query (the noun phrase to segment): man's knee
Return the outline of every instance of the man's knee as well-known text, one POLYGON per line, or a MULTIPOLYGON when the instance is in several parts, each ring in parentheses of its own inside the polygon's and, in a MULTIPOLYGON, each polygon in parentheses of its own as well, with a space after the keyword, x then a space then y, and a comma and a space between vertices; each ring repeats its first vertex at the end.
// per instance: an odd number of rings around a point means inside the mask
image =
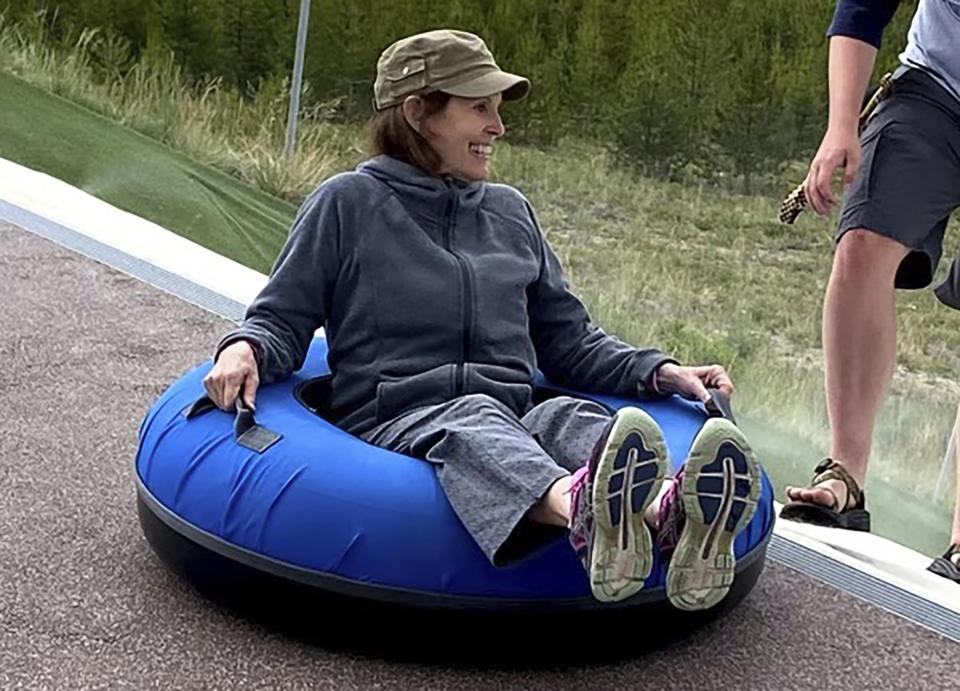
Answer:
POLYGON ((834 278, 843 280, 873 278, 893 281, 901 261, 909 254, 910 250, 900 242, 863 228, 856 228, 845 232, 838 242, 833 265, 834 278))

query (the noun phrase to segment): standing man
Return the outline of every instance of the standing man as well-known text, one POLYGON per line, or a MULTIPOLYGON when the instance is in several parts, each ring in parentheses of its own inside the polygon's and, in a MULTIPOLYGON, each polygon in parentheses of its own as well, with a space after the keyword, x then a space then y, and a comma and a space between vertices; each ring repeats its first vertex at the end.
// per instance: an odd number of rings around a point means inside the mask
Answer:
POLYGON ((782 518, 858 530, 871 529, 863 491, 875 417, 886 394, 896 361, 895 288, 923 288, 930 283, 941 255, 943 234, 950 214, 960 205, 960 0, 920 0, 889 96, 881 103, 858 137, 858 116, 884 30, 897 8, 898 0, 839 0, 829 31, 829 125, 803 185, 809 205, 819 214, 829 214, 835 203, 830 184, 835 169, 843 168, 846 190, 836 237, 836 253, 824 301, 823 338, 828 415, 831 429, 830 457, 818 464, 809 487, 788 487, 782 518))

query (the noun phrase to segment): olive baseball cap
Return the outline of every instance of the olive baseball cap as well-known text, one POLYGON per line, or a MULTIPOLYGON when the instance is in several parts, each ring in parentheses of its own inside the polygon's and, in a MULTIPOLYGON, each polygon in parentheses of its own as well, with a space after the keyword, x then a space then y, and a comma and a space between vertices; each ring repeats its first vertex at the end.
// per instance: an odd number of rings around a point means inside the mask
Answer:
POLYGON ((374 92, 374 108, 379 111, 402 103, 406 97, 414 94, 438 91, 466 98, 482 98, 501 92, 504 100, 516 100, 526 95, 530 87, 528 79, 501 70, 481 38, 471 33, 454 30, 435 30, 400 39, 384 50, 378 61, 374 92))

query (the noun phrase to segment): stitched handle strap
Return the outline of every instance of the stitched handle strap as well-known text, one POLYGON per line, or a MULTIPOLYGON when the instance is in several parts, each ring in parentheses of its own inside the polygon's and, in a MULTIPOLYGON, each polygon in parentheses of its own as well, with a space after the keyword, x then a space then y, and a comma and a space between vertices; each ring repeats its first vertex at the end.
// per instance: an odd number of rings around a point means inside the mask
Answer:
POLYGON ((234 429, 237 443, 252 450, 262 453, 282 438, 280 434, 258 424, 254 418, 253 410, 247 407, 240 396, 236 402, 237 413, 234 424, 234 429))
POLYGON ((712 388, 707 390, 710 395, 710 399, 705 403, 705 407, 710 417, 722 417, 727 419, 736 424, 729 397, 722 391, 718 389, 712 388))
MULTIPOLYGON (((257 423, 255 419, 253 410, 246 406, 239 396, 236 401, 236 416, 234 422, 234 430, 236 442, 244 447, 257 452, 261 454, 281 439, 282 435, 257 423)), ((209 411, 218 408, 210 398, 204 395, 182 412, 188 420, 209 411)))

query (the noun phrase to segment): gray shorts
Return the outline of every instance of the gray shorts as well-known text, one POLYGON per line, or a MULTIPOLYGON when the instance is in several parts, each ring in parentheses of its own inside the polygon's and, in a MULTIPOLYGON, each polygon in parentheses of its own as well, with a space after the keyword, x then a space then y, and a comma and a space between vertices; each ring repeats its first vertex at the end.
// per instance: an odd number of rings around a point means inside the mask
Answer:
POLYGON ((836 237, 837 242, 850 229, 863 228, 897 241, 912 250, 899 266, 895 287, 912 289, 925 287, 930 283, 941 257, 944 231, 950 215, 960 204, 960 103, 929 76, 920 70, 910 69, 897 77, 890 94, 878 107, 861 134, 863 153, 861 169, 855 181, 847 188, 836 237))
POLYGON ((566 529, 535 523, 526 519, 527 513, 557 480, 570 474, 585 463, 612 414, 596 402, 564 396, 547 399, 519 418, 503 404, 490 396, 475 394, 460 397, 441 404, 419 408, 386 422, 363 434, 366 441, 391 450, 424 459, 435 465, 440 484, 452 507, 468 531, 494 565, 503 566, 516 562, 566 534, 566 529))

